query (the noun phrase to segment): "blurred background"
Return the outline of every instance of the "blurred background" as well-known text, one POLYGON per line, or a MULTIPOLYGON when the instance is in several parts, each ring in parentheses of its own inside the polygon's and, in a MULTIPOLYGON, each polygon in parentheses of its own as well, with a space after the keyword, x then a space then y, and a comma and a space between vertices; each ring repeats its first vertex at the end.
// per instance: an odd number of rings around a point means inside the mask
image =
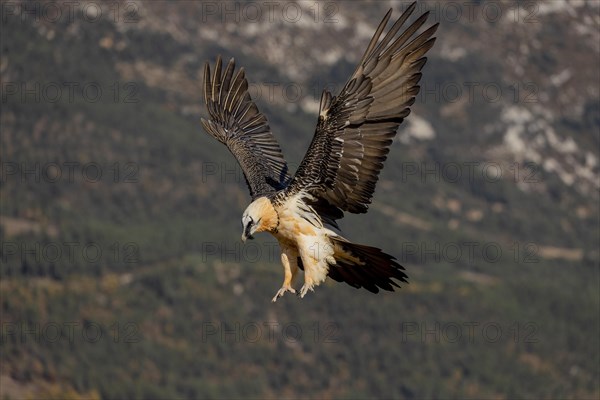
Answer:
POLYGON ((418 2, 416 15, 428 10, 440 25, 411 115, 400 127, 368 215, 348 216, 340 223, 350 239, 383 248, 405 266, 411 282, 398 292, 375 295, 329 280, 302 300, 289 295, 270 303, 283 278, 276 241, 266 234, 243 246, 239 218, 250 200, 241 171, 227 149, 208 136, 198 122, 204 114, 201 93, 203 64, 221 54, 245 67, 253 96, 266 116, 293 170, 298 165, 313 135, 320 93, 326 87, 335 92, 343 86, 388 7, 394 7, 394 20, 409 2, 216 2, 186 1, 28 2, 1 1, 1 283, 0 398, 163 399, 186 398, 599 398, 599 338, 599 100, 600 13, 598 1, 526 1, 418 2))

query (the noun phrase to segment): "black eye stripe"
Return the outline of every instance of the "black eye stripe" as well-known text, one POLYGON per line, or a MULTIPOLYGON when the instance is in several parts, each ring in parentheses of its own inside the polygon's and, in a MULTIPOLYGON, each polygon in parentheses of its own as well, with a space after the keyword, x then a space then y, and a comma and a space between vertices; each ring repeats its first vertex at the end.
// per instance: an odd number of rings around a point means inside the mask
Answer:
POLYGON ((262 217, 258 219, 259 220, 255 222, 252 217, 248 216, 248 222, 246 226, 244 226, 244 219, 245 217, 242 219, 241 224, 243 228, 249 227, 256 224, 260 223, 260 222, 262 219, 262 217))

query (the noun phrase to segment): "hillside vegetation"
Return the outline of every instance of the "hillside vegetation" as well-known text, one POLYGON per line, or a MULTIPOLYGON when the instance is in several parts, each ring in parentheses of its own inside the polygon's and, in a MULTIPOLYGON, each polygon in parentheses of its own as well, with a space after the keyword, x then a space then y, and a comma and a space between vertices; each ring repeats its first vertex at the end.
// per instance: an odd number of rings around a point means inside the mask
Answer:
POLYGON ((316 103, 325 84, 339 89, 349 75, 388 3, 333 2, 295 5, 304 12, 296 22, 276 8, 271 21, 261 3, 232 3, 232 15, 212 2, 150 2, 80 3, 70 18, 62 4, 60 18, 46 2, 32 2, 32 11, 24 13, 21 2, 3 2, 0 77, 2 82, 0 207, 1 225, 1 398, 358 398, 598 398, 600 373, 598 155, 600 120, 598 85, 598 7, 593 2, 561 7, 541 2, 531 9, 524 3, 475 3, 471 20, 464 9, 458 20, 437 2, 419 3, 442 25, 424 72, 421 94, 394 142, 368 215, 348 216, 340 223, 348 238, 385 249, 405 266, 411 282, 397 292, 374 295, 329 280, 301 300, 288 294, 273 305, 270 301, 284 277, 275 240, 266 234, 244 245, 240 241, 240 216, 250 199, 239 167, 226 149, 203 132, 198 120, 204 115, 201 92, 203 62, 222 54, 245 67, 256 97, 292 167, 297 166, 314 133, 316 103), (503 10, 500 18, 482 17, 485 6, 503 10), (262 18, 255 22, 250 4, 263 8, 262 18), (90 14, 93 3, 103 14, 90 14))

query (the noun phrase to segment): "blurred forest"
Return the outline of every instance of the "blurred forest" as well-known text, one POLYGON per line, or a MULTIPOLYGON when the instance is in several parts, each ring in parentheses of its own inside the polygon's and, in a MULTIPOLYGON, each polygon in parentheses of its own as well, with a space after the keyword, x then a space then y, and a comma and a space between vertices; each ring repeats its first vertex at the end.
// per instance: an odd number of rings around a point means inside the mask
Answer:
POLYGON ((270 303, 283 278, 275 239, 266 234, 244 245, 240 241, 240 216, 250 200, 240 169, 226 149, 203 132, 198 120, 205 115, 201 94, 203 64, 221 54, 246 69, 253 94, 269 122, 292 168, 298 165, 313 135, 321 89, 342 87, 388 7, 393 6, 396 18, 409 2, 331 2, 95 1, 1 1, 0 280, 0 399, 247 398, 498 398, 600 398, 599 164, 600 126, 600 2, 521 1, 418 2, 418 12, 431 11, 430 20, 441 22, 412 113, 402 125, 381 176, 369 215, 347 216, 340 225, 350 239, 383 248, 404 264, 411 281, 398 292, 374 295, 329 280, 301 300, 289 295, 270 303))

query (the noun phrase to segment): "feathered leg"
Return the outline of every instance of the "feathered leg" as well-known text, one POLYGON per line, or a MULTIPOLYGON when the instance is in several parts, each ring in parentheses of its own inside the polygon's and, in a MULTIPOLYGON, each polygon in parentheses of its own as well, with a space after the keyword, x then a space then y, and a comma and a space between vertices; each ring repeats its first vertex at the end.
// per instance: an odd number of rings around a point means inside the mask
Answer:
POLYGON ((281 255, 281 261, 284 268, 284 281, 281 287, 271 301, 275 303, 278 298, 283 296, 287 292, 296 293, 296 291, 291 285, 297 273, 298 267, 297 259, 298 255, 296 251, 292 251, 292 250, 288 248, 283 248, 281 255))
POLYGON ((325 281, 328 271, 328 262, 335 262, 332 256, 334 251, 329 241, 325 236, 319 237, 314 236, 312 237, 302 238, 299 242, 299 250, 304 271, 304 284, 300 290, 299 295, 302 299, 309 290, 314 292, 314 287, 325 281))

